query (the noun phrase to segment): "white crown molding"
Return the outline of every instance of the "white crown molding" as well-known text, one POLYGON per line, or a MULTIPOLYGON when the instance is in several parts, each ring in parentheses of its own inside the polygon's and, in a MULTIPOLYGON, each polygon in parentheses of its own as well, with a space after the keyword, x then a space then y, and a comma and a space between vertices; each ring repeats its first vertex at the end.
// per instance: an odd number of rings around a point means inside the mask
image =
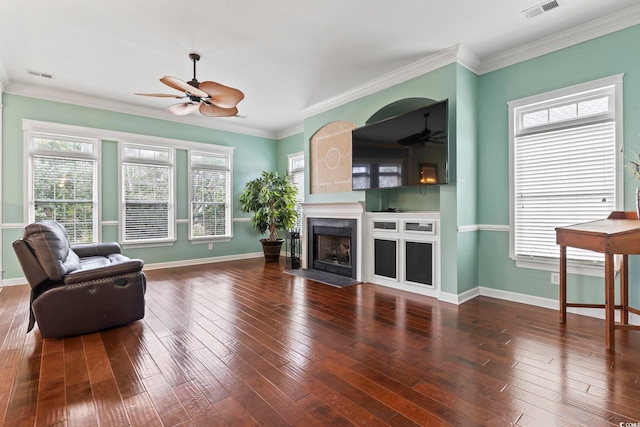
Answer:
MULTIPOLYGON (((453 46, 365 83, 339 95, 310 106, 302 110, 302 118, 307 118, 430 72, 449 64, 456 62, 478 75, 484 74, 627 28, 640 24, 640 4, 613 14, 599 18, 567 30, 513 48, 481 59, 462 45, 453 46)), ((81 94, 17 82, 10 82, 1 58, 0 59, 0 93, 4 92, 24 96, 66 103, 196 126, 273 139, 282 139, 305 131, 303 123, 275 132, 251 128, 231 123, 225 123, 194 115, 178 117, 169 115, 162 111, 107 99, 91 97, 81 94)))
POLYGON ((272 139, 276 137, 274 132, 245 127, 231 123, 226 123, 206 117, 197 115, 181 116, 174 116, 166 112, 108 99, 88 96, 83 94, 48 87, 16 82, 11 82, 4 90, 10 94, 34 98, 111 111, 184 124, 231 132, 272 139))
POLYGON ((0 57, 0 94, 1 94, 6 91, 6 87, 8 86, 9 79, 8 74, 6 70, 6 68, 2 59, 2 57, 0 57))
POLYGON ((349 91, 306 108, 302 110, 303 117, 307 118, 347 103, 378 92, 413 78, 420 76, 457 61, 459 49, 460 45, 455 45, 400 68, 375 79, 358 86, 349 91))
POLYGON ((640 23, 640 5, 631 7, 610 15, 595 19, 586 23, 535 41, 518 46, 483 59, 478 70, 477 74, 484 74, 537 57, 571 46, 633 26, 640 23))
POLYGON ((275 139, 279 140, 287 138, 287 137, 302 133, 304 132, 304 125, 305 124, 301 123, 300 124, 287 128, 281 130, 276 133, 275 138, 275 139))
POLYGON ((467 48, 463 45, 459 45, 457 56, 457 62, 461 65, 473 72, 474 74, 479 75, 479 71, 481 66, 481 59, 467 48))

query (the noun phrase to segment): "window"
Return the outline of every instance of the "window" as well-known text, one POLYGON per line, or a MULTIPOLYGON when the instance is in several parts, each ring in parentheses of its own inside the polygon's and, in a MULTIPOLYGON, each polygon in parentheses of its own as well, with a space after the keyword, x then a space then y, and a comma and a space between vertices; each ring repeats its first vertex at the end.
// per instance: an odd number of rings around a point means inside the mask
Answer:
POLYGON ((380 188, 394 187, 401 186, 402 165, 398 163, 391 163, 387 164, 381 163, 378 168, 379 184, 380 188))
POLYGON ((296 197, 296 204, 295 209, 298 214, 294 228, 298 230, 302 230, 302 204, 304 201, 305 188, 304 179, 304 173, 305 165, 303 153, 297 153, 288 156, 288 171, 292 180, 298 191, 296 197))
POLYGON ((232 233, 231 226, 232 217, 231 190, 231 156, 227 154, 221 154, 190 151, 189 155, 190 169, 190 240, 210 240, 218 238, 230 238, 232 233))
MULTIPOLYGON (((546 263, 556 269, 559 251, 555 238, 556 227, 605 218, 621 205, 620 169, 622 162, 616 146, 621 134, 622 77, 615 77, 509 103, 510 111, 511 169, 511 255, 521 266, 540 267, 546 263)), ((568 247, 567 255, 574 267, 600 267, 603 263, 602 254, 568 247)))
POLYGON ((352 190, 358 190, 372 188, 387 188, 402 186, 402 164, 399 162, 385 162, 381 163, 378 161, 370 164, 360 163, 352 165, 352 190))
POLYGON ((352 164, 352 190, 357 190, 370 188, 371 186, 370 182, 371 178, 370 165, 366 164, 352 164))
POLYGON ((174 196, 173 192, 174 168, 174 151, 169 148, 121 143, 121 239, 123 243, 147 243, 168 242, 174 240, 174 196))
POLYGON ((64 225, 72 243, 86 243, 99 241, 98 212, 98 163, 99 141, 95 139, 34 132, 26 132, 29 149, 28 210, 27 217, 29 222, 44 220, 54 220, 64 225))

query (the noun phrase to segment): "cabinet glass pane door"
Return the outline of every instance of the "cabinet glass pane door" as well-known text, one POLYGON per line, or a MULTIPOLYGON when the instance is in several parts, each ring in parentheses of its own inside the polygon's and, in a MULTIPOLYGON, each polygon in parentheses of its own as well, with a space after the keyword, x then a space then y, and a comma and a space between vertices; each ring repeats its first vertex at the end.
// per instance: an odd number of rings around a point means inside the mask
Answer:
POLYGON ((380 276, 397 279, 397 259, 396 255, 397 251, 397 242, 393 240, 374 239, 374 274, 380 276))
POLYGON ((405 280, 411 282, 433 286, 433 244, 429 242, 417 242, 405 241, 405 280))

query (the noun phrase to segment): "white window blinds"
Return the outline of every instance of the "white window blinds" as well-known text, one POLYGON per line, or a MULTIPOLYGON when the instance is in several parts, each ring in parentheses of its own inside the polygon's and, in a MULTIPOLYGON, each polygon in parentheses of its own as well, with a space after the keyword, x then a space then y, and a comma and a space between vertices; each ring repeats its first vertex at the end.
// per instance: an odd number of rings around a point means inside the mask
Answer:
POLYGON ((46 134, 30 133, 30 186, 29 221, 53 220, 65 225, 71 243, 84 243, 98 241, 97 226, 97 205, 98 201, 97 190, 97 140, 46 134))
MULTIPOLYGON (((615 135, 613 121, 542 133, 516 138, 515 154, 515 223, 517 256, 540 257, 557 257, 559 253, 555 238, 556 227, 605 218, 615 209, 615 135)), ((568 248, 568 256, 579 260, 602 261, 602 256, 594 252, 568 248)))
POLYGON ((230 157, 226 155, 220 155, 208 153, 198 153, 192 152, 190 156, 191 174, 190 191, 191 197, 191 218, 190 222, 191 234, 191 239, 199 239, 217 237, 231 237, 230 180, 231 176, 230 169, 230 157))
POLYGON ((141 243, 172 240, 174 236, 173 189, 173 151, 165 148, 128 145, 122 145, 122 195, 123 199, 122 224, 122 240, 126 243, 136 242, 141 243))
MULTIPOLYGON (((561 95, 554 93, 531 100, 520 100, 510 104, 513 119, 512 152, 512 255, 517 261, 556 260, 559 256, 555 228, 605 218, 618 207, 616 169, 619 154, 616 149, 616 83, 602 86, 586 88, 583 84, 574 92, 564 90, 561 95)), ((602 254, 568 247, 567 255, 569 260, 587 265, 599 264, 603 262, 602 254)))

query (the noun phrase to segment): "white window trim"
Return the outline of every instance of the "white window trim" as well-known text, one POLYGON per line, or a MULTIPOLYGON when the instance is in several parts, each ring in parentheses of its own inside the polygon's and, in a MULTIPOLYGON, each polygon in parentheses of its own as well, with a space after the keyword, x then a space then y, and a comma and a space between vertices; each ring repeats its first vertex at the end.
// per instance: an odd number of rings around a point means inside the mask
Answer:
MULTIPOLYGON (((288 157, 287 170, 288 174, 295 172, 302 172, 303 176, 302 201, 303 204, 305 200, 305 193, 307 185, 306 173, 305 172, 307 168, 307 162, 303 151, 289 154, 288 157), (292 164, 293 165, 296 160, 301 158, 304 162, 305 166, 302 168, 293 168, 292 164)), ((305 238, 303 232, 305 226, 302 219, 302 208, 299 213, 299 218, 295 221, 300 223, 300 228, 301 238, 305 238)))
POLYGON ((95 150, 91 155, 68 152, 60 152, 52 150, 37 150, 38 154, 68 158, 91 159, 95 161, 96 165, 95 171, 96 175, 94 182, 94 213, 93 218, 94 242, 102 242, 102 196, 101 192, 102 188, 101 175, 102 177, 101 139, 79 127, 74 126, 22 119, 24 153, 23 158, 23 181, 27 187, 24 193, 23 208, 23 217, 26 225, 35 221, 34 208, 35 204, 33 182, 31 178, 33 170, 32 156, 36 151, 33 141, 32 135, 40 134, 58 136, 71 139, 88 139, 93 141, 95 150))
MULTIPOLYGON (((99 142, 106 141, 118 142, 123 141, 135 144, 174 148, 179 146, 179 150, 194 150, 205 151, 214 150, 218 152, 233 155, 235 147, 222 145, 146 135, 96 128, 27 119, 22 119, 23 132, 28 131, 59 134, 69 134, 80 137, 97 138, 99 142)), ((102 171, 101 147, 98 151, 98 196, 99 211, 97 217, 99 222, 98 233, 98 239, 102 242, 102 226, 107 225, 102 219, 102 196, 101 192, 102 188, 102 171)), ((23 182, 28 182, 29 166, 28 154, 24 154, 23 159, 23 182)), ((25 196, 24 211, 24 219, 28 218, 28 196, 25 196)), ((148 245, 127 244, 126 248, 149 247, 148 245)), ((186 223, 189 218, 177 218, 175 223, 186 223)), ((152 246, 167 246, 174 243, 170 242, 162 244, 157 243, 152 246)), ((121 189, 121 182, 120 171, 118 171, 118 188, 121 189)), ((108 221, 109 225, 114 225, 115 221, 108 221)), ((239 220, 233 219, 234 223, 239 220)), ((121 211, 119 206, 119 214, 121 211)))
POLYGON ((232 240, 233 236, 233 156, 233 152, 228 150, 219 150, 217 146, 213 146, 209 149, 199 149, 197 150, 191 149, 187 151, 188 163, 188 239, 193 244, 204 244, 214 242, 227 242, 232 240), (192 213, 192 154, 212 155, 226 157, 228 164, 226 168, 211 166, 197 165, 197 167, 202 167, 217 170, 228 170, 229 176, 227 183, 227 197, 226 222, 225 222, 227 233, 221 236, 192 237, 192 226, 193 222, 192 213))
MULTIPOLYGON (((547 102, 552 99, 566 97, 579 93, 598 89, 607 86, 614 86, 615 142, 616 147, 623 147, 624 132, 623 121, 623 82, 624 74, 615 75, 555 90, 508 102, 509 118, 509 126, 508 130, 509 138, 509 257, 515 261, 517 267, 527 268, 551 271, 558 271, 559 267, 558 261, 554 259, 534 259, 528 260, 515 257, 515 232, 514 228, 515 220, 515 202, 514 198, 515 178, 513 173, 514 167, 514 155, 513 151, 516 128, 519 118, 515 113, 516 109, 523 106, 547 102)), ((592 263, 567 260, 567 273, 601 277, 605 276, 603 263, 592 263)), ((624 193, 623 182, 623 159, 622 150, 616 150, 615 166, 616 170, 616 210, 622 210, 624 193)))
POLYGON ((304 160, 304 153, 305 152, 301 151, 300 152, 292 153, 288 155, 288 172, 297 171, 303 171, 306 169, 304 168, 298 168, 294 169, 292 165, 293 165, 293 163, 296 159, 301 158, 304 160))

